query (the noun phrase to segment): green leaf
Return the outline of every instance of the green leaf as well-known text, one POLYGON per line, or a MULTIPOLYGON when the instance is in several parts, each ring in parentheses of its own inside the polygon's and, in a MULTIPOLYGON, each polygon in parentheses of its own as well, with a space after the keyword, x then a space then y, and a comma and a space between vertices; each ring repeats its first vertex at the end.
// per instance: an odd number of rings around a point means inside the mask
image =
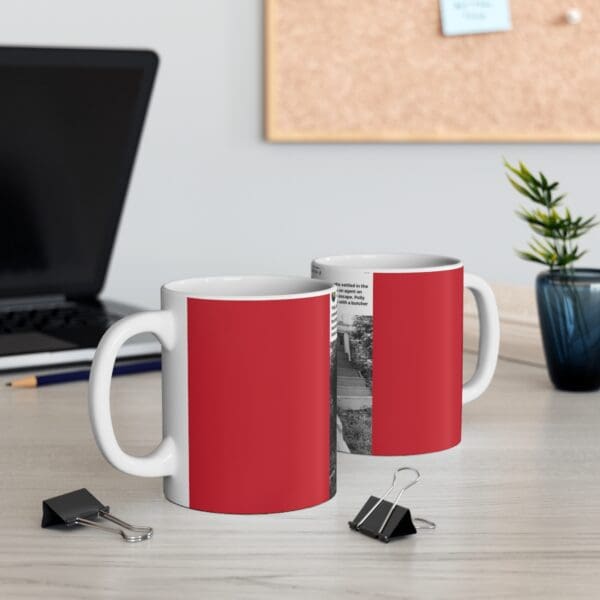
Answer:
POLYGON ((504 165, 508 170, 519 178, 531 191, 535 192, 540 185, 533 175, 530 173, 522 162, 519 163, 519 167, 518 169, 513 166, 504 158, 504 165))
POLYGON ((522 259, 541 264, 547 265, 546 261, 540 258, 539 258, 533 254, 525 251, 516 250, 516 254, 522 259))
POLYGON ((521 178, 530 183, 536 187, 539 187, 540 185, 531 172, 530 172, 522 161, 519 161, 519 170, 518 172, 521 178))
POLYGON ((562 200, 567 196, 567 194, 563 194, 557 197, 552 200, 552 205, 553 207, 559 205, 562 200))
POLYGON ((543 200, 537 197, 531 192, 519 184, 513 179, 507 175, 507 177, 513 188, 521 194, 527 197, 534 202, 540 204, 544 204, 543 200))

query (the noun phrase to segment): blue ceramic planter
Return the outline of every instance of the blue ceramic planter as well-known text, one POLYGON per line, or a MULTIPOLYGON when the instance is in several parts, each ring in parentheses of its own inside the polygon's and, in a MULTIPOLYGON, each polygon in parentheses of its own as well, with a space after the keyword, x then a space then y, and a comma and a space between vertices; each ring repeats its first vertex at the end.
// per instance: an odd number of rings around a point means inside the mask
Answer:
POLYGON ((540 273, 536 280, 537 304, 545 354, 550 377, 554 385, 560 390, 583 391, 600 389, 600 269, 574 269, 564 273, 549 271, 540 273))

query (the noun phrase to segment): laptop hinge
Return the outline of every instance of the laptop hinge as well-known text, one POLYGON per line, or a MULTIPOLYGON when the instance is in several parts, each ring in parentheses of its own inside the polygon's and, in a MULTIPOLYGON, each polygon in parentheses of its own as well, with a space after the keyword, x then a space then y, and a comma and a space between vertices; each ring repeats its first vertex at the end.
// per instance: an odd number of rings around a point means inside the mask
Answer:
POLYGON ((0 311, 4 312, 9 311, 14 311, 35 310, 42 307, 47 308, 58 307, 67 305, 69 303, 65 295, 58 294, 54 295, 40 295, 25 297, 1 298, 0 301, 0 311))

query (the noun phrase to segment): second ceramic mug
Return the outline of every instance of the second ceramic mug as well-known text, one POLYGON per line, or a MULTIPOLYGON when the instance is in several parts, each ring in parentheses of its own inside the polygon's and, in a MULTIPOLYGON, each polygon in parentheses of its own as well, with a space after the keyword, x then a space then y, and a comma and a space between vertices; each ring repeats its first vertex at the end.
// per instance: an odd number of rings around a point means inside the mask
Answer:
POLYGON ((388 455, 409 455, 447 449, 459 443, 461 438, 462 405, 481 395, 489 385, 496 367, 499 344, 499 323, 497 307, 492 290, 481 278, 464 273, 460 260, 446 257, 414 254, 373 254, 325 257, 312 260, 312 277, 335 283, 338 289, 337 397, 338 405, 338 449, 363 454, 388 455), (480 327, 479 357, 475 373, 463 387, 462 380, 463 323, 463 285, 473 292, 478 308, 480 327))
POLYGON ((332 372, 336 290, 330 284, 305 278, 259 277, 210 277, 172 282, 161 287, 161 310, 134 314, 115 323, 102 338, 93 361, 89 386, 90 417, 96 440, 106 459, 119 470, 137 476, 163 476, 165 497, 182 506, 213 512, 234 513, 259 513, 288 511, 322 503, 335 494, 335 387, 332 372), (145 457, 130 456, 120 448, 112 426, 109 393, 112 372, 118 348, 130 337, 143 332, 155 333, 162 345, 163 439, 155 451, 145 457))

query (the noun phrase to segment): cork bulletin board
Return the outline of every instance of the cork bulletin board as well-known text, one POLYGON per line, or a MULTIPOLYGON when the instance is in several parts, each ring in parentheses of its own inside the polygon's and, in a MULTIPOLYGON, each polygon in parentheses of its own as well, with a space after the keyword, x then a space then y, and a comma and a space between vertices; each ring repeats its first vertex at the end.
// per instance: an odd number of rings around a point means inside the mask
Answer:
POLYGON ((600 0, 511 0, 512 31, 447 37, 441 33, 439 0, 265 0, 265 133, 268 140, 280 142, 391 141, 573 141, 600 142, 600 0), (582 13, 581 23, 572 26, 565 21, 565 11, 575 5, 582 13))

